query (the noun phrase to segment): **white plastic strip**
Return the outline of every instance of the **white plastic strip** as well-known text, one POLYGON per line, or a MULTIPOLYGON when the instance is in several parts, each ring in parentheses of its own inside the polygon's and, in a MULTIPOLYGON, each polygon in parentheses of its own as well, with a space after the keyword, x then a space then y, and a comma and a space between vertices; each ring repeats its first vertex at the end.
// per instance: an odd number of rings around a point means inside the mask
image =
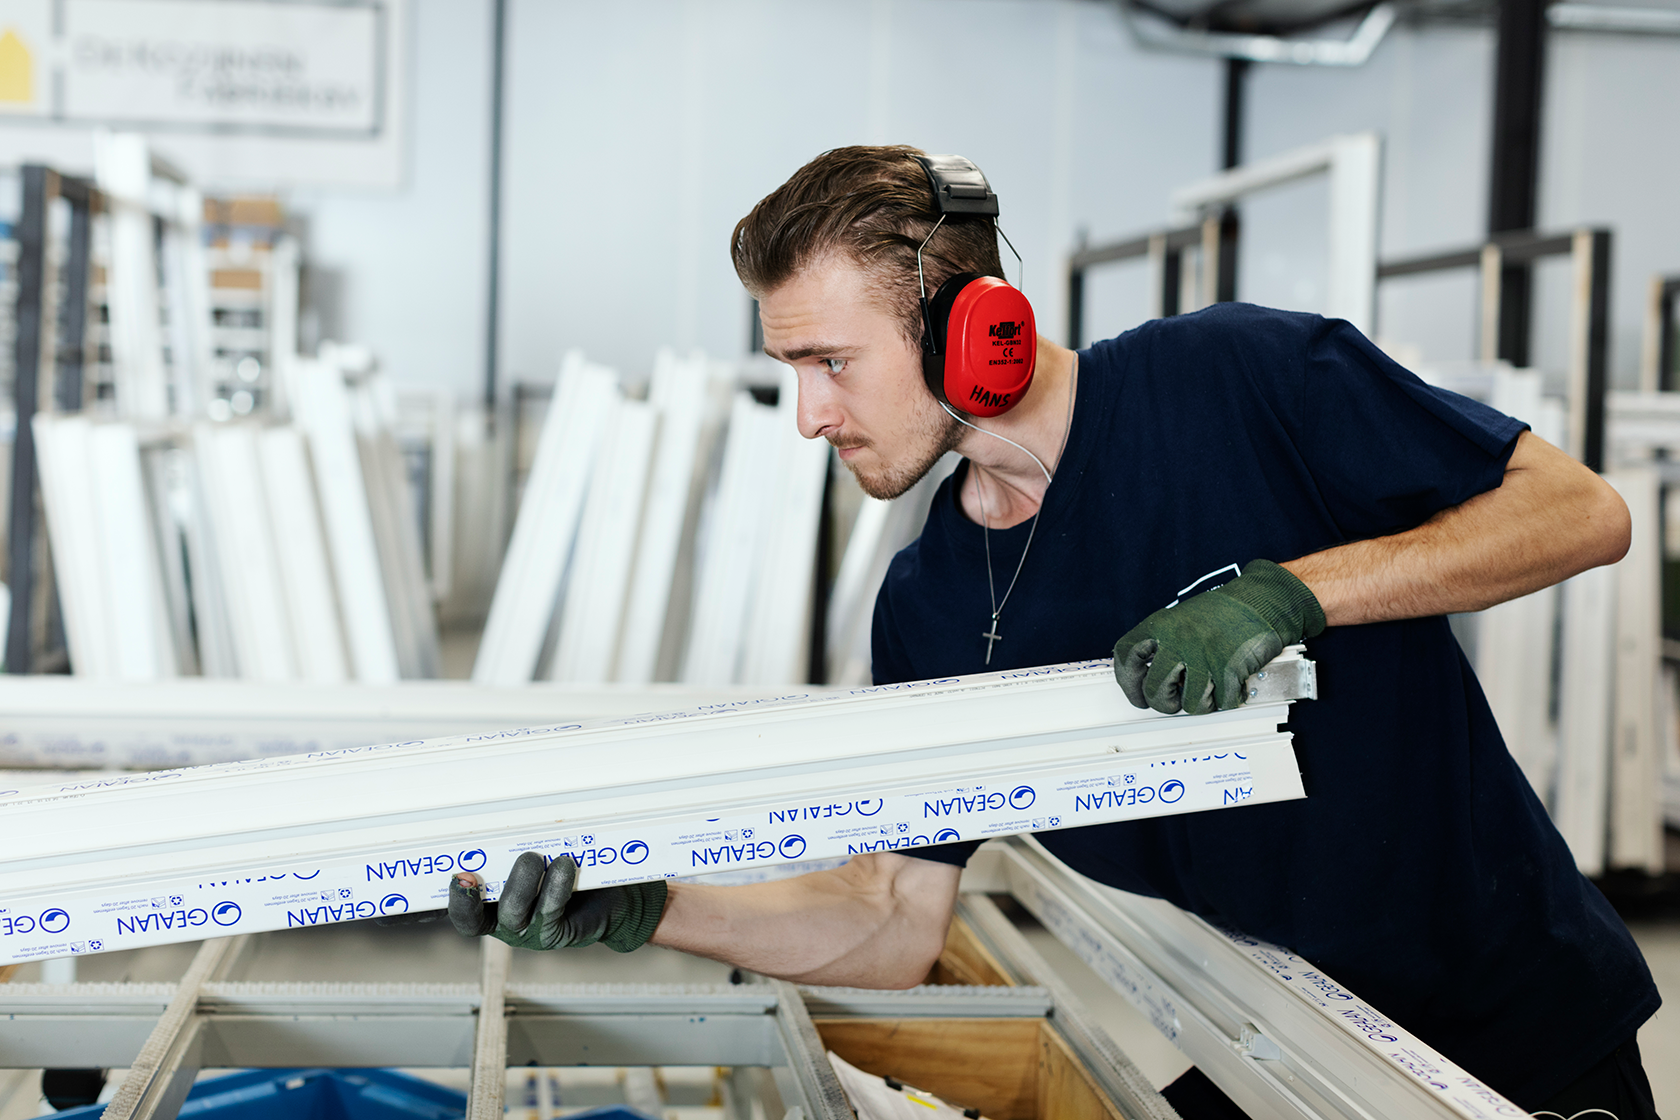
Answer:
POLYGON ((202 422, 194 427, 194 447, 204 468, 204 481, 226 595, 233 639, 242 676, 275 683, 299 678, 280 565, 280 557, 272 531, 259 461, 257 425, 244 423, 219 425, 202 422))
POLYGON ((113 646, 109 652, 115 677, 130 680, 149 680, 176 674, 176 658, 166 618, 155 542, 142 478, 138 439, 132 424, 104 423, 91 426, 88 446, 100 535, 98 554, 113 646))
POLYGON ((610 680, 636 554, 649 471, 659 419, 655 407, 643 402, 617 400, 609 413, 581 518, 578 539, 559 620, 558 642, 548 673, 550 680, 598 683, 610 680))
POLYGON ((682 679, 696 685, 726 684, 739 679, 748 611, 752 600, 775 497, 779 446, 783 433, 778 410, 757 404, 745 390, 738 392, 732 407, 720 476, 697 550, 694 608, 682 679))
POLYGON ((461 681, 404 681, 388 685, 288 683, 282 684, 184 677, 141 685, 58 676, 0 676, 0 766, 60 769, 164 769, 351 748, 432 737, 614 718, 699 705, 751 702, 779 695, 773 689, 740 687, 701 689, 669 684, 632 687, 539 684, 502 688, 461 681))
POLYGON ((667 350, 658 354, 649 391, 649 403, 659 411, 657 438, 613 679, 635 684, 655 681, 660 655, 668 624, 673 587, 686 529, 691 531, 704 481, 708 428, 714 437, 721 418, 712 416, 706 361, 699 355, 681 360, 667 350))
POLYGON ((743 683, 792 685, 806 680, 818 531, 832 451, 825 439, 805 439, 798 430, 796 418, 798 395, 797 373, 784 366, 777 407, 777 455, 764 536, 744 629, 740 679, 743 683))
MULTIPOLYGON (((358 366, 351 396, 357 444, 363 467, 369 510, 395 638, 399 670, 406 679, 436 677, 438 670, 438 639, 431 592, 425 576, 416 503, 403 455, 392 432, 397 418, 396 396, 388 377, 372 365, 372 358, 355 351, 358 366)), ((349 361, 345 363, 347 375, 352 372, 349 361)), ((337 352, 348 358, 345 347, 337 352)))
POLYGON ((1617 568, 1603 565, 1578 574, 1561 586, 1563 607, 1559 643, 1561 661, 1558 717, 1559 769, 1553 820, 1568 843, 1582 873, 1596 878, 1605 872, 1608 822, 1611 715, 1615 650, 1617 568))
POLYGON ((1626 558, 1614 568, 1616 624, 1609 786, 1609 842, 1607 856, 1610 869, 1636 868, 1660 875, 1665 865, 1662 815, 1658 692, 1662 662, 1661 643, 1661 604, 1660 479, 1654 466, 1627 466, 1605 474, 1627 503, 1632 521, 1632 541, 1626 558))
POLYGON ((97 679, 116 677, 111 624, 101 580, 99 531, 89 458, 90 424, 84 417, 38 413, 33 419, 46 523, 52 547, 72 671, 78 676, 97 679))
MULTIPOLYGON (((1115 687, 1107 661, 733 704, 593 724, 547 727, 29 788, 0 800, 0 962, 354 919, 442 905, 455 870, 478 871, 495 891, 518 852, 571 853, 586 887, 1303 797, 1282 703, 1264 703, 1197 718, 1134 710, 1115 687)), ((1275 661, 1268 685, 1297 677, 1275 661)))
POLYGON ((544 424, 475 661, 473 679, 481 684, 515 685, 531 681, 535 672, 572 546, 603 422, 618 392, 616 376, 609 370, 587 363, 574 351, 566 356, 544 424))
POLYGON ((300 679, 328 683, 348 680, 348 667, 339 619, 338 599, 330 571, 313 478, 302 435, 290 426, 265 429, 257 438, 266 503, 277 549, 277 561, 284 588, 300 679))
POLYGON ((300 359, 293 364, 294 407, 299 425, 308 437, 328 547, 340 600, 351 666, 357 680, 383 684, 398 680, 398 661, 390 610, 381 572, 362 467, 356 445, 349 395, 338 368, 320 361, 300 359))

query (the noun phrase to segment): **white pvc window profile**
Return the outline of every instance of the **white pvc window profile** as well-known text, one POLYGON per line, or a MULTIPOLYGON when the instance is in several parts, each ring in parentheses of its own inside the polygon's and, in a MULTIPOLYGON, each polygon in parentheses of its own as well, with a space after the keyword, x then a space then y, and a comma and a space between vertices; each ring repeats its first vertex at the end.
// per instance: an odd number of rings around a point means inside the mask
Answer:
MULTIPOLYGON (((553 726, 42 786, 0 797, 0 960, 21 960, 339 921, 441 906, 455 870, 478 871, 494 892, 519 851, 572 854, 584 888, 1301 797, 1303 789, 1285 722, 1288 704, 1260 695, 1241 709, 1190 718, 1133 709, 1113 683, 1110 664, 1097 662, 690 710, 582 725, 553 726)), ((1311 695, 1310 664, 1289 653, 1251 681, 1277 697, 1311 695)))

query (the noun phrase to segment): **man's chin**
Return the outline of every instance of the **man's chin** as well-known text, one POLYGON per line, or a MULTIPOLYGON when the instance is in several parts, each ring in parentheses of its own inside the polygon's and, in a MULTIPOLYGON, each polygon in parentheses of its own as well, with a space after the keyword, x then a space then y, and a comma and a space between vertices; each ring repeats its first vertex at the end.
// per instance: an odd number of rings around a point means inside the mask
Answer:
POLYGON ((860 445, 859 454, 841 461, 852 471, 864 493, 879 500, 891 500, 900 497, 926 476, 945 454, 956 447, 961 430, 957 422, 941 417, 914 442, 919 445, 920 458, 907 465, 895 465, 886 461, 872 445, 860 445))
POLYGON ((924 467, 918 472, 883 470, 868 470, 860 468, 855 461, 841 461, 852 472, 860 487, 869 497, 884 501, 896 499, 908 491, 926 474, 929 467, 924 467))

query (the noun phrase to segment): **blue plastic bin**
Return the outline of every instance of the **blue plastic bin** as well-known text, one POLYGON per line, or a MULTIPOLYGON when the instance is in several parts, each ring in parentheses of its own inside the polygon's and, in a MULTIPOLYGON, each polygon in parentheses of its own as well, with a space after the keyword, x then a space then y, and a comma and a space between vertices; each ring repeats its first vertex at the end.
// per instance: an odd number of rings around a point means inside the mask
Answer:
MULTIPOLYGON (((465 1115, 466 1096, 461 1092, 390 1070, 366 1069, 292 1069, 247 1071, 203 1080, 191 1089, 178 1114, 181 1120, 458 1120, 465 1115)), ((106 1108, 103 1103, 58 1112, 55 1116, 69 1120, 97 1120, 106 1108)))
MULTIPOLYGON (((178 1114, 180 1120, 458 1120, 465 1115, 466 1096, 461 1092, 389 1069, 295 1069, 246 1071, 199 1081, 190 1091, 178 1114)), ((657 1120, 622 1106, 609 1106, 572 1114, 567 1120, 657 1120)), ((56 1112, 61 1120, 97 1120, 103 1115, 104 1103, 56 1112)))

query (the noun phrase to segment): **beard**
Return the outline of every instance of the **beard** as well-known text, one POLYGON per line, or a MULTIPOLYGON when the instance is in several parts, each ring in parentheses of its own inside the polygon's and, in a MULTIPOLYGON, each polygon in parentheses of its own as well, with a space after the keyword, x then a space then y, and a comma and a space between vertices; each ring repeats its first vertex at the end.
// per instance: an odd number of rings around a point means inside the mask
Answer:
MULTIPOLYGON (((962 435, 961 424, 941 408, 910 433, 905 461, 898 463, 885 463, 877 470, 866 473, 851 462, 843 461, 868 496, 881 500, 891 500, 901 496, 922 479, 943 456, 957 447, 962 435)), ((868 441, 833 443, 838 448, 872 446, 868 441)))

